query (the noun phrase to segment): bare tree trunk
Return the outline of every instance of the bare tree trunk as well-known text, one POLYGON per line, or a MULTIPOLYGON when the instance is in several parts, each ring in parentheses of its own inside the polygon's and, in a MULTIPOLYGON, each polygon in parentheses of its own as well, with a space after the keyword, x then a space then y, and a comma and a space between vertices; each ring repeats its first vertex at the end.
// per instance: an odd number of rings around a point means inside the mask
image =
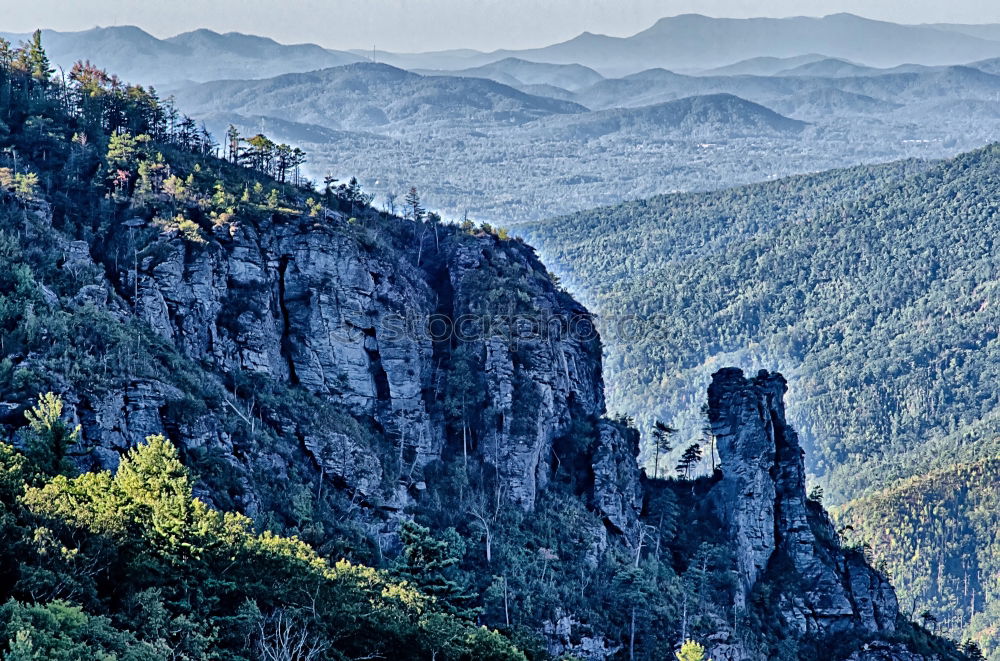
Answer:
POLYGON ((687 592, 685 589, 684 595, 682 617, 682 634, 681 638, 683 642, 687 640, 687 592))
POLYGON ((634 604, 631 610, 630 634, 629 649, 629 657, 630 661, 634 661, 635 626, 636 622, 636 610, 634 604))
POLYGON ((504 573, 503 577, 504 595, 504 609, 506 626, 509 628, 510 626, 509 607, 508 594, 508 589, 506 576, 504 573))

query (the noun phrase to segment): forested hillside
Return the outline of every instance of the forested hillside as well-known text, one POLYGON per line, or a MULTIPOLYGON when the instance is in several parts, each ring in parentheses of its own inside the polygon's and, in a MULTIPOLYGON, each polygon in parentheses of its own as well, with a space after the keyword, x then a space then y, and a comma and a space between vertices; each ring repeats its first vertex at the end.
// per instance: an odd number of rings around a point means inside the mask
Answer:
POLYGON ((931 627, 949 631, 964 631, 980 641, 985 650, 996 650, 999 644, 997 626, 1000 615, 1000 547, 996 533, 1000 526, 1000 459, 989 459, 970 464, 961 464, 906 480, 886 490, 852 502, 837 512, 837 519, 849 538, 864 544, 871 558, 886 569, 903 588, 900 596, 902 609, 931 627))
POLYGON ((843 544, 817 499, 807 499, 801 448, 784 415, 785 379, 779 374, 717 371, 706 408, 722 471, 703 477, 690 470, 672 480, 643 477, 636 462, 639 437, 628 419, 605 416, 600 340, 592 331, 594 317, 556 284, 529 246, 488 225, 443 225, 411 189, 404 217, 377 211, 355 181, 314 184, 300 176, 306 153, 261 135, 227 134, 224 147, 154 94, 83 63, 56 80, 37 36, 17 49, 0 42, 0 521, 0 653, 6 659, 449 659, 665 659, 682 647, 724 661, 751 658, 943 659, 965 659, 959 648, 900 614, 894 589, 857 548, 843 544), (435 333, 431 322, 464 317, 490 323, 479 332, 435 333), (542 334, 514 320, 571 320, 570 329, 542 334))
MULTIPOLYGON (((783 365, 792 385, 791 415, 808 446, 808 465, 833 502, 842 503, 902 479, 999 455, 1000 392, 997 386, 999 262, 993 241, 1000 225, 1000 147, 993 146, 937 164, 913 162, 833 172, 734 189, 721 194, 663 196, 532 225, 528 234, 560 275, 567 279, 601 317, 608 355, 609 407, 651 420, 656 416, 680 429, 679 438, 694 439, 701 435, 699 390, 719 364, 783 365)), ((918 597, 918 608, 951 608, 900 574, 904 594, 918 597)), ((995 547, 985 543, 969 544, 987 565, 994 562, 995 547)), ((950 622, 969 619, 971 606, 959 604, 964 613, 936 613, 950 622)), ((932 540, 919 536, 912 541, 925 553, 936 547, 932 540)))

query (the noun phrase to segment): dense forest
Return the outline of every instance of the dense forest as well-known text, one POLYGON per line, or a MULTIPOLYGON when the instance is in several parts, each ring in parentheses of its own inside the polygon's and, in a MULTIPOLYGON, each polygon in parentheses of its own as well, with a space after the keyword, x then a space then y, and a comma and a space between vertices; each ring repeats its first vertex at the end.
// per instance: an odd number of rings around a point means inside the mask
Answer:
MULTIPOLYGON (((708 194, 668 195, 532 224, 526 231, 555 271, 600 315, 606 342, 610 408, 637 416, 649 431, 657 418, 679 429, 674 453, 702 435, 700 391, 710 373, 723 364, 782 366, 792 385, 790 413, 806 444, 808 466, 832 503, 842 503, 900 480, 996 457, 1000 403, 997 387, 997 235, 1000 148, 995 145, 943 162, 913 161, 821 173, 708 194)), ((898 572, 901 564, 889 565, 905 600, 914 600, 957 634, 996 594, 987 583, 962 589, 977 591, 978 607, 969 599, 954 600, 926 587, 937 567, 918 563, 898 572)), ((973 534, 973 523, 959 516, 955 523, 970 536, 964 549, 989 567, 995 562, 996 547, 973 534)), ((937 553, 936 541, 918 534, 912 541, 922 554, 937 553)), ((878 527, 887 515, 868 505, 872 526, 878 527)), ((648 470, 654 457, 652 440, 646 452, 648 470)))
POLYGON ((882 492, 851 502, 836 513, 848 537, 865 546, 867 552, 906 588, 902 606, 914 617, 921 619, 933 628, 951 631, 967 631, 981 642, 984 649, 995 650, 998 645, 997 632, 1000 559, 996 532, 1000 524, 1000 460, 990 459, 970 464, 962 464, 905 480, 882 492))

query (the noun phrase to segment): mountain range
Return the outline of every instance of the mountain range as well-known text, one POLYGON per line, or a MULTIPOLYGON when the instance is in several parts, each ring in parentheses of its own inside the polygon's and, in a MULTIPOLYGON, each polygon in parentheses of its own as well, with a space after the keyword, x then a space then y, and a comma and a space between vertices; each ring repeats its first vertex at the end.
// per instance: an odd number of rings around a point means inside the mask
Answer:
MULTIPOLYGON (((588 68, 604 76, 617 77, 656 67, 696 73, 754 59, 759 67, 745 72, 770 74, 774 60, 803 58, 817 53, 871 67, 891 67, 905 64, 948 65, 1000 57, 1000 29, 996 26, 938 25, 901 25, 843 13, 822 17, 728 19, 689 14, 660 19, 651 27, 631 36, 620 38, 586 32, 568 41, 540 48, 486 52, 464 49, 408 54, 358 50, 333 50, 312 44, 284 45, 263 37, 234 33, 221 34, 202 29, 161 40, 134 26, 96 28, 80 32, 44 31, 51 59, 67 70, 77 59, 89 59, 127 79, 162 86, 227 78, 264 78, 292 72, 302 72, 371 59, 410 70, 467 70, 475 71, 509 59, 588 68)), ((10 33, 2 35, 16 43, 28 35, 10 33)))
POLYGON ((913 26, 873 20, 850 14, 838 14, 817 18, 808 17, 733 19, 688 14, 661 19, 648 29, 627 37, 615 37, 587 32, 567 41, 540 48, 479 53, 466 51, 410 54, 376 53, 379 60, 406 68, 467 68, 509 57, 558 64, 577 64, 590 67, 606 76, 619 76, 654 67, 683 71, 695 71, 724 66, 752 58, 786 58, 818 53, 877 67, 888 67, 904 64, 959 64, 1000 55, 1000 40, 994 28, 971 29, 967 26, 913 26))
MULTIPOLYGON (((80 32, 42 30, 47 52, 52 61, 68 73, 74 62, 87 60, 120 76, 123 80, 162 87, 227 78, 266 78, 289 72, 304 71, 352 63, 364 59, 350 53, 323 48, 314 44, 283 45, 269 38, 233 32, 222 34, 203 28, 161 40, 135 26, 116 27, 99 27, 80 32)), ((1 36, 15 44, 27 40, 31 35, 0 32, 1 36)))
POLYGON ((165 117, 152 94, 142 88, 63 83, 2 62, 0 68, 0 331, 0 648, 5 659, 227 659, 513 661, 568 659, 658 661, 670 657, 744 659, 967 661, 965 650, 907 617, 889 580, 854 546, 844 542, 816 493, 809 496, 802 445, 784 410, 788 383, 781 373, 723 368, 713 374, 705 405, 713 469, 703 476, 693 455, 669 474, 644 474, 637 463, 641 435, 628 418, 607 416, 597 318, 563 289, 527 243, 485 223, 444 224, 423 212, 416 194, 409 195, 407 217, 376 209, 355 182, 316 190, 276 163, 274 145, 253 141, 264 157, 223 160, 184 118, 165 117))
POLYGON ((289 74, 261 81, 220 81, 177 90, 175 99, 195 114, 223 111, 280 116, 299 122, 316 124, 339 129, 368 129, 379 127, 389 132, 407 127, 434 125, 444 122, 453 127, 487 124, 522 124, 533 119, 551 114, 585 112, 585 108, 575 103, 527 94, 488 79, 444 76, 423 76, 382 64, 359 63, 314 72, 289 74))
POLYGON ((361 63, 261 80, 215 81, 176 89, 176 101, 221 136, 230 122, 246 135, 263 131, 285 141, 301 142, 311 155, 307 170, 316 180, 330 173, 338 177, 356 176, 380 196, 418 187, 429 204, 454 218, 468 213, 507 224, 666 191, 706 189, 802 172, 907 157, 943 157, 984 144, 997 135, 1000 76, 990 72, 991 59, 964 66, 863 67, 842 60, 812 57, 767 64, 779 71, 773 75, 681 74, 654 68, 621 78, 605 78, 588 68, 509 59, 471 70, 418 74, 383 64, 361 63))
POLYGON ((997 529, 1000 420, 997 232, 1000 150, 1000 90, 990 26, 900 26, 840 15, 818 19, 721 20, 682 15, 627 39, 587 35, 533 54, 450 52, 419 55, 435 66, 413 71, 327 50, 201 31, 162 41, 131 30, 98 31, 98 59, 129 52, 155 76, 196 69, 191 57, 218 58, 203 71, 239 77, 198 82, 173 77, 171 107, 192 113, 220 137, 232 123, 245 140, 223 151, 144 89, 47 77, 41 50, 29 46, 37 69, 0 62, 0 517, 0 648, 27 658, 268 658, 281 640, 319 641, 314 656, 467 659, 658 659, 708 654, 717 660, 960 661, 1000 658, 997 529), (475 336, 432 335, 425 322, 471 318, 489 323, 475 336), (286 147, 250 137, 259 132, 307 148, 307 172, 288 165, 286 147), (558 60, 586 50, 608 68, 558 60), (697 37, 704 41, 698 56, 676 50, 697 37), (570 331, 530 321, 579 321, 570 331), (442 223, 422 205, 464 220, 442 223))

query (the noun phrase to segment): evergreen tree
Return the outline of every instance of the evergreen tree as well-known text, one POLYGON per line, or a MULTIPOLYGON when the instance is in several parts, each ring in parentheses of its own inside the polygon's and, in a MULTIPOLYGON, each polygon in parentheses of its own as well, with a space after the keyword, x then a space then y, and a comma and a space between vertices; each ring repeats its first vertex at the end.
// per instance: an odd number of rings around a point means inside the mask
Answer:
POLYGON ((66 458, 68 449, 79 441, 80 427, 71 428, 62 420, 63 402, 56 394, 50 392, 39 396, 37 404, 25 413, 28 423, 26 438, 27 455, 42 472, 51 475, 67 472, 70 468, 66 458))
POLYGON ((659 478, 658 466, 661 453, 666 454, 672 450, 672 436, 678 431, 657 419, 654 423, 652 435, 654 450, 654 465, 653 478, 659 478))
POLYGON ((33 78, 39 81, 48 82, 54 71, 41 42, 41 30, 35 30, 32 36, 32 40, 28 45, 26 55, 27 69, 33 78))
POLYGON ((234 125, 230 124, 227 129, 226 136, 226 159, 235 164, 238 161, 240 148, 240 135, 238 130, 234 125))
POLYGON ((444 539, 436 538, 429 529, 412 521, 406 521, 401 525, 400 534, 403 550, 397 574, 409 581, 423 592, 435 597, 452 613, 470 618, 472 613, 464 604, 470 597, 466 583, 457 566, 464 552, 464 545, 453 528, 446 531, 444 539))
POLYGON ((416 223, 423 222, 425 210, 421 205, 420 196, 415 186, 411 186, 404 199, 405 206, 409 219, 416 223))
POLYGON ((681 648, 675 655, 678 661, 705 661, 705 648, 700 644, 692 640, 688 640, 683 643, 681 648))
POLYGON ((677 472, 681 474, 686 479, 690 479, 691 473, 695 466, 700 462, 702 455, 702 449, 700 444, 694 443, 689 446, 684 452, 676 468, 677 472))

